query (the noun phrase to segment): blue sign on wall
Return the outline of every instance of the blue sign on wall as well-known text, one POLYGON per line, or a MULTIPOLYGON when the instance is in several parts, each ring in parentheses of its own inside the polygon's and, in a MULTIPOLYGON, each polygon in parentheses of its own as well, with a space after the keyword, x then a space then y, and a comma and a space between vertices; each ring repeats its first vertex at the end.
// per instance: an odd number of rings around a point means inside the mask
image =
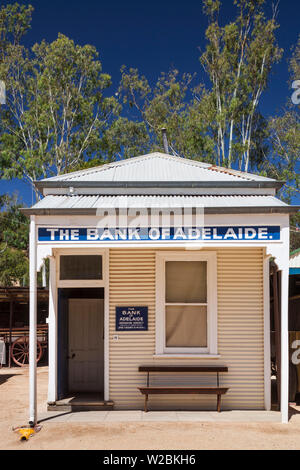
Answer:
POLYGON ((116 307, 116 331, 144 331, 148 330, 148 307, 142 306, 144 307, 116 307))
POLYGON ((69 228, 39 227, 38 232, 38 240, 41 242, 94 242, 130 241, 134 242, 141 241, 221 241, 229 242, 236 241, 280 241, 280 226, 211 226, 209 227, 150 227, 128 228, 88 228, 84 227, 78 228, 69 228))

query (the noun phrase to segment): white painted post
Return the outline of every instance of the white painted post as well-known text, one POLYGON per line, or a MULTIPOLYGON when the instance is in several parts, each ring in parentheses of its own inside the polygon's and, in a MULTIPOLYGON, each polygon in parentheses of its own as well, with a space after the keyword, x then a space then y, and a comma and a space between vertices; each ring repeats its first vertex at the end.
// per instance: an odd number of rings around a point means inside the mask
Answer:
POLYGON ((288 313, 289 287, 289 243, 288 232, 285 241, 285 246, 283 247, 284 253, 283 257, 281 281, 281 411, 282 423, 288 423, 289 416, 289 336, 288 313))
POLYGON ((30 223, 29 255, 30 266, 29 269, 29 290, 30 288, 29 297, 29 322, 30 326, 29 331, 29 402, 29 423, 34 426, 37 422, 37 373, 36 369, 37 367, 36 363, 37 353, 37 261, 36 238, 36 231, 35 216, 31 216, 30 223))
POLYGON ((105 283, 104 292, 104 400, 108 401, 110 392, 109 387, 109 326, 109 253, 109 249, 105 251, 103 256, 104 264, 104 269, 103 274, 105 283))
POLYGON ((49 302, 48 325, 48 360, 49 364, 48 381, 48 403, 54 403, 57 398, 57 310, 56 267, 56 260, 54 256, 50 256, 49 291, 49 302))
POLYGON ((267 411, 271 410, 271 354, 270 321, 270 268, 269 270, 270 262, 270 255, 265 254, 264 261, 264 383, 265 405, 265 410, 267 411))

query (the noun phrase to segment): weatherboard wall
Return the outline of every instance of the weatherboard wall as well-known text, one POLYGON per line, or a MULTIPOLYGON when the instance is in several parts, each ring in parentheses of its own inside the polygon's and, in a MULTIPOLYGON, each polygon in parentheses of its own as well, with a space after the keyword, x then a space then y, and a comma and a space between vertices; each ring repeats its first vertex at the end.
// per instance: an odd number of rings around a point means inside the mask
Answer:
MULTIPOLYGON (((155 358, 155 310, 156 288, 156 249, 110 249, 109 262, 109 376, 109 398, 114 401, 116 409, 142 409, 144 398, 136 388, 146 384, 146 374, 138 372, 138 366, 145 364, 177 364, 226 365, 229 369, 228 374, 221 374, 221 385, 231 388, 222 401, 222 409, 264 409, 264 307, 263 274, 263 248, 224 248, 215 250, 217 254, 218 310, 218 359, 184 358, 155 358), (123 332, 115 330, 115 310, 117 306, 149 306, 148 331, 123 332)), ((162 395, 149 397, 149 409, 216 409, 216 396, 176 395, 162 395)), ((216 385, 215 374, 206 375, 202 374, 151 374, 151 385, 190 385, 205 384, 216 385)))

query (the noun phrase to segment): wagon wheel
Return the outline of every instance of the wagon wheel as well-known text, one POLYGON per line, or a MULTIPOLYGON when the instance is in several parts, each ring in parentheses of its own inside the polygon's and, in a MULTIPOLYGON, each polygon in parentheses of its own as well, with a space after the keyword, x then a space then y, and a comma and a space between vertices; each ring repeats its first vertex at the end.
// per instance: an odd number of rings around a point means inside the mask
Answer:
MULTIPOLYGON (((17 338, 12 344, 11 347, 11 357, 16 364, 22 367, 28 364, 29 364, 29 338, 26 336, 25 336, 17 338)), ((39 341, 37 339, 37 363, 40 360, 43 352, 42 347, 39 341)))

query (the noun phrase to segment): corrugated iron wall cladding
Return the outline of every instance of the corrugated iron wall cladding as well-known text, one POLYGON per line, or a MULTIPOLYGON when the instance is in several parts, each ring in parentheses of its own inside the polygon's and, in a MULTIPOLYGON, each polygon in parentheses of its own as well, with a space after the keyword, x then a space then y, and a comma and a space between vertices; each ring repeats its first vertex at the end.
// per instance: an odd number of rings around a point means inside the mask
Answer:
MULTIPOLYGON (((143 398, 136 387, 146 384, 146 374, 137 372, 140 364, 197 364, 228 365, 229 374, 221 374, 221 384, 231 389, 223 399, 223 409, 264 409, 264 347, 263 294, 263 249, 217 249, 218 281, 218 347, 221 358, 217 360, 181 359, 162 359, 154 358, 155 350, 155 275, 156 251, 152 249, 135 250, 121 249, 110 249, 110 399, 114 400, 116 409, 143 408, 143 398), (115 332, 115 306, 149 306, 149 330, 145 332, 118 332, 119 341, 111 341, 115 332)), ((212 396, 162 396, 150 397, 150 409, 216 409, 216 398, 212 396)), ((151 384, 195 385, 200 383, 213 385, 217 382, 215 375, 181 374, 151 374, 151 384)))

